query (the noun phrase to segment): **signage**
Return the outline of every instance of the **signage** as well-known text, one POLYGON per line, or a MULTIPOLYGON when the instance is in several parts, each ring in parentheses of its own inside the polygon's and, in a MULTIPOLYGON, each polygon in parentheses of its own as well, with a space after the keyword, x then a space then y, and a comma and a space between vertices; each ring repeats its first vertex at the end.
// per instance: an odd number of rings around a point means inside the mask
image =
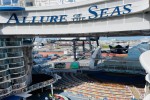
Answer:
POLYGON ((27 16, 19 16, 15 13, 11 14, 10 18, 8 19, 7 23, 23 23, 21 24, 28 23, 55 23, 59 22, 59 23, 71 21, 80 21, 87 20, 98 19, 110 17, 115 16, 119 16, 127 14, 131 12, 132 11, 131 6, 132 6, 131 4, 127 4, 127 5, 113 7, 111 8, 107 8, 101 9, 96 5, 94 5, 90 6, 88 10, 89 16, 83 16, 83 14, 74 14, 71 19, 68 20, 68 15, 61 15, 45 16, 30 16, 30 21, 29 19, 28 21, 29 17, 27 16))

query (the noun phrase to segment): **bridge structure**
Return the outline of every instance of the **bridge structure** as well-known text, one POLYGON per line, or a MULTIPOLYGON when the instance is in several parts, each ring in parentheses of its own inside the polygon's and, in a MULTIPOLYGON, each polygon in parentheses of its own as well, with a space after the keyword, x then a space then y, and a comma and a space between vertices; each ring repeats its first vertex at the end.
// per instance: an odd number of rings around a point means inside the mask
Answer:
POLYGON ((149 24, 150 19, 149 6, 149 0, 119 0, 115 1, 109 0, 82 0, 77 2, 71 1, 66 3, 61 0, 58 3, 58 0, 52 0, 53 2, 48 2, 49 0, 44 1, 30 0, 27 1, 23 0, 19 0, 13 3, 13 0, 6 0, 8 2, 4 2, 5 0, 2 0, 2 4, 0 8, 1 13, 0 14, 0 35, 24 36, 28 36, 59 37, 87 37, 96 36, 94 37, 101 36, 130 36, 145 35, 149 35, 150 23, 149 24))
POLYGON ((150 0, 0 0, 0 49, 1 53, 0 60, 1 67, 0 72, 0 97, 9 95, 10 94, 14 94, 18 91, 30 84, 32 80, 31 74, 31 70, 33 65, 31 61, 32 61, 32 49, 35 36, 44 37, 89 37, 112 36, 150 36, 150 0), (20 53, 14 53, 20 51, 20 53))

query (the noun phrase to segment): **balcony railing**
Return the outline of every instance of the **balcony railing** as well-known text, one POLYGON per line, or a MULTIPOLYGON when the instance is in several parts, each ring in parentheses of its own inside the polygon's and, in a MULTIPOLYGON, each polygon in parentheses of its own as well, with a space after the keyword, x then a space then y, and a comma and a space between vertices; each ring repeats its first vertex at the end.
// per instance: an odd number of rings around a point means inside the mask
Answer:
POLYGON ((19 83, 12 86, 12 90, 13 90, 26 87, 26 82, 22 82, 24 83, 19 83))
POLYGON ((6 58, 6 54, 4 53, 0 53, 0 59, 6 58))
POLYGON ((23 77, 25 74, 24 70, 23 72, 14 74, 9 75, 12 77, 10 78, 16 78, 23 77))
POLYGON ((4 82, 10 79, 10 75, 5 76, 0 78, 0 83, 3 82, 4 82))
POLYGON ((5 89, 0 89, 0 97, 1 97, 11 92, 12 88, 11 86, 5 89))
POLYGON ((5 89, 10 87, 11 85, 11 84, 8 80, 7 82, 1 83, 0 84, 0 89, 5 89))
POLYGON ((6 71, 0 72, 0 77, 3 77, 9 75, 9 73, 7 69, 6 71))
POLYGON ((16 53, 11 52, 9 53, 7 53, 7 57, 18 57, 23 56, 23 52, 14 52, 16 53))
POLYGON ((10 69, 10 74, 19 73, 25 71, 25 68, 24 67, 20 67, 22 68, 10 69))
POLYGON ((9 68, 8 65, 0 65, 0 72, 8 69, 9 68))
POLYGON ((34 91, 41 88, 48 86, 54 82, 54 79, 53 79, 43 82, 38 83, 33 85, 29 87, 28 87, 26 91, 30 92, 33 91, 34 91))
POLYGON ((24 62, 23 61, 21 62, 10 64, 9 63, 9 68, 14 68, 24 66, 24 62))
POLYGON ((21 41, 6 41, 5 44, 5 46, 21 46, 22 45, 21 41))
POLYGON ((3 47, 4 45, 4 41, 0 41, 0 47, 3 47))
POLYGON ((26 92, 30 92, 36 90, 50 85, 56 82, 56 79, 52 79, 50 80, 38 83, 26 88, 26 84, 27 83, 23 82, 18 85, 15 85, 10 87, 6 89, 0 89, 0 99, 4 98, 6 94, 10 95, 18 93, 26 92), (17 86, 19 87, 16 87, 17 86))

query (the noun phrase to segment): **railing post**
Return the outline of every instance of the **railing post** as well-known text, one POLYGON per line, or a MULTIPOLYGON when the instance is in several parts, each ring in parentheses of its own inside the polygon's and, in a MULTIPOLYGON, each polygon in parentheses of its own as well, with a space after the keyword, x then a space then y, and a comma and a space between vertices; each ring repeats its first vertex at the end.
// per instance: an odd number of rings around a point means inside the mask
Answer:
POLYGON ((11 0, 11 4, 9 5, 13 6, 13 4, 12 0, 11 0))
POLYGON ((1 0, 1 5, 3 5, 3 0, 1 0))
POLYGON ((51 93, 53 97, 53 84, 51 84, 51 93))

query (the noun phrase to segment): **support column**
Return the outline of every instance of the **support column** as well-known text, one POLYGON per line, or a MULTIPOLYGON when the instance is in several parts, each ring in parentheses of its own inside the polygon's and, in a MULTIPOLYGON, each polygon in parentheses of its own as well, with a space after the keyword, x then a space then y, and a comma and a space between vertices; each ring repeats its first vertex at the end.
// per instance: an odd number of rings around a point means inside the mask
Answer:
POLYGON ((85 55, 85 41, 82 42, 83 52, 84 57, 85 55))
POLYGON ((89 41, 89 45, 91 54, 92 56, 92 46, 90 38, 87 40, 89 41))
POLYGON ((99 39, 100 38, 96 37, 97 48, 99 45, 99 39))
POLYGON ((74 61, 77 61, 76 54, 76 42, 77 41, 73 40, 73 49, 74 61))
POLYGON ((53 84, 51 84, 51 91, 52 97, 54 95, 53 88, 53 84))

